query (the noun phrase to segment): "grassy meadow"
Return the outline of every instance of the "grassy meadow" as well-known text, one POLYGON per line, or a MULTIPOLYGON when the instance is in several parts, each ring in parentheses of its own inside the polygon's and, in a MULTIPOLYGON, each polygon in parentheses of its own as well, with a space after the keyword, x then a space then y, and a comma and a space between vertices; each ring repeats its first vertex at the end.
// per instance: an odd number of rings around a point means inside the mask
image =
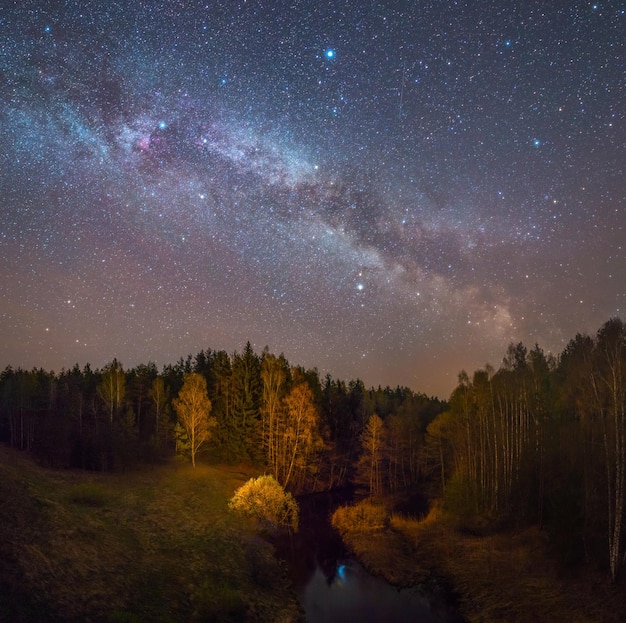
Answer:
POLYGON ((121 474, 100 474, 42 469, 21 453, 0 447, 0 621, 101 621, 109 623, 196 621, 250 621, 287 623, 300 620, 300 612, 282 565, 275 559, 272 546, 258 536, 253 525, 227 511, 227 502, 235 490, 252 475, 246 468, 198 465, 195 469, 180 463, 121 474))

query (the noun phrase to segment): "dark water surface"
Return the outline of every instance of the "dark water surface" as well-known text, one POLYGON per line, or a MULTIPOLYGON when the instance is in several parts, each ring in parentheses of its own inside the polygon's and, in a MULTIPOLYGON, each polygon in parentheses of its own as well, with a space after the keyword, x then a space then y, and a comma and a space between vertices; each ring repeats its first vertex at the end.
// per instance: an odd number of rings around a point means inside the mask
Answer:
POLYGON ((409 623, 442 623, 454 620, 450 616, 447 608, 434 605, 418 587, 399 590, 393 587, 383 580, 368 574, 356 561, 348 560, 338 566, 336 575, 330 582, 318 566, 306 586, 301 590, 299 597, 308 623, 348 623, 352 621, 360 623, 409 623))
POLYGON ((442 594, 432 595, 421 587, 397 589, 381 578, 372 576, 350 555, 338 534, 330 524, 330 516, 338 505, 347 501, 348 495, 345 491, 343 495, 317 494, 300 499, 300 531, 288 542, 277 543, 278 554, 287 561, 291 578, 297 593, 308 623, 458 623, 462 620, 453 607, 442 594))

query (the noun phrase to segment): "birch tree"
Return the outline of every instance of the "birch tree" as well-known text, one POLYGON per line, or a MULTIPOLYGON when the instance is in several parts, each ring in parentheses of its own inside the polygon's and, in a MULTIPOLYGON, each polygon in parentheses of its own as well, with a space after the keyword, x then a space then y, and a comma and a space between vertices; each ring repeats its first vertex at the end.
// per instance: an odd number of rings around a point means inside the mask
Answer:
POLYGON ((261 368, 262 394, 262 402, 261 411, 263 444, 267 463, 271 468, 274 476, 278 477, 279 454, 280 442, 279 431, 281 419, 283 415, 283 398, 289 371, 287 363, 282 355, 277 358, 274 354, 264 353, 261 368))
POLYGON ((206 381, 203 376, 197 373, 190 373, 185 375, 183 385, 177 398, 172 402, 178 418, 178 422, 187 436, 192 465, 195 469, 195 461, 198 450, 210 437, 211 429, 215 424, 215 418, 210 417, 211 403, 208 397, 206 381))
POLYGON ((596 344, 596 363, 594 376, 591 380, 601 421, 606 471, 608 526, 609 566, 612 579, 615 580, 621 564, 621 534, 624 511, 626 456, 626 327, 622 321, 616 318, 607 322, 599 331, 596 344))
POLYGON ((363 458, 368 474, 370 495, 374 496, 379 495, 382 491, 381 466, 383 446, 383 421, 377 414, 373 414, 369 419, 361 438, 361 442, 364 452, 363 458))
POLYGON ((313 401, 313 396, 309 385, 305 382, 301 382, 293 387, 284 400, 284 408, 282 412, 282 420, 278 427, 277 434, 276 450, 277 454, 276 464, 277 479, 285 488, 297 477, 302 477, 309 466, 311 457, 321 445, 321 440, 318 429, 319 419, 318 413, 313 401))
POLYGON ((101 381, 97 388, 98 395, 100 396, 104 403, 109 415, 109 422, 112 423, 115 415, 116 416, 121 412, 122 402, 125 395, 125 375, 121 364, 115 358, 112 363, 105 368, 102 375, 101 381))
POLYGON ((154 441, 155 445, 159 450, 163 450, 166 444, 168 435, 169 434, 167 416, 167 407, 170 397, 169 388, 166 387, 164 380, 161 376, 155 378, 149 391, 149 396, 153 404, 154 410, 154 441))

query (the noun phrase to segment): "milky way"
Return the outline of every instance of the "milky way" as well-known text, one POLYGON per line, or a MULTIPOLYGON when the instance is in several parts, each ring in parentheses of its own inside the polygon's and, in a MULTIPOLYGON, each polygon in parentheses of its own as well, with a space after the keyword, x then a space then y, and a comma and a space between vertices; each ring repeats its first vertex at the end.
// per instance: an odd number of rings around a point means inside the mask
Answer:
POLYGON ((622 2, 278 2, 106 1, 96 2, 5 2, 0 14, 0 271, 0 364, 61 370, 79 362, 99 367, 116 357, 127 367, 154 360, 159 366, 205 348, 240 351, 249 339, 256 351, 284 352, 288 360, 346 380, 360 378, 368 385, 399 385, 447 398, 460 370, 498 364, 511 340, 557 353, 576 332, 591 332, 625 309, 626 141, 626 4, 622 2))

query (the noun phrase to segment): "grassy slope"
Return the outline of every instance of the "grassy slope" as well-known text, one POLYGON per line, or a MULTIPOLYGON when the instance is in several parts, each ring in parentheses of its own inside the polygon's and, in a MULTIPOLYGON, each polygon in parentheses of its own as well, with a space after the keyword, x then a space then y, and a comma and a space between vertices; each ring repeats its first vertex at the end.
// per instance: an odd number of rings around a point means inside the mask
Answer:
POLYGON ((107 475, 68 471, 42 470, 25 456, 0 446, 0 621, 84 620, 105 621, 277 621, 286 622, 299 620, 298 608, 283 570, 274 558, 272 547, 255 535, 251 525, 227 512, 227 499, 251 475, 228 467, 197 466, 196 470, 179 464, 136 473, 107 475))
POLYGON ((621 623, 626 620, 626 581, 611 586, 607 575, 591 572, 585 577, 573 577, 559 569, 547 554, 547 546, 544 535, 534 529, 518 533, 477 537, 460 534, 438 513, 433 513, 422 522, 393 516, 390 526, 374 535, 370 532, 344 532, 342 536, 348 545, 369 569, 398 585, 408 585, 425 580, 430 570, 448 579, 459 595, 461 613, 470 623, 552 623, 558 621, 573 623, 621 623))

